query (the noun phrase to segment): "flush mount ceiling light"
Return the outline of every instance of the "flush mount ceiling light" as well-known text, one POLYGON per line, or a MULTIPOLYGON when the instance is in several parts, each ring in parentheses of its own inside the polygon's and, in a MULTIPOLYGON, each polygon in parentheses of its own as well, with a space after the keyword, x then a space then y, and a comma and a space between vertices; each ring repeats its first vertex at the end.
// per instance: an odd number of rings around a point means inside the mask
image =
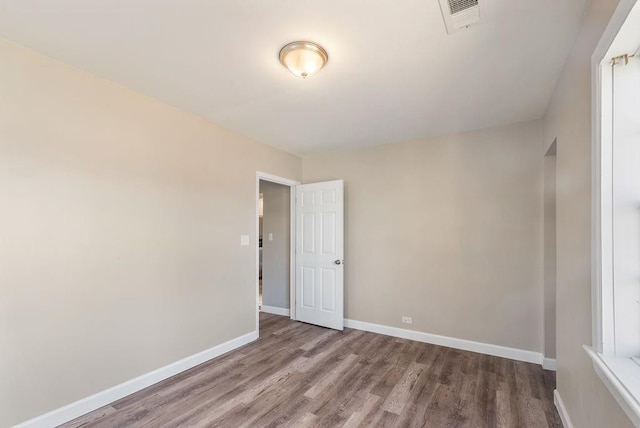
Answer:
POLYGON ((328 54, 322 47, 315 43, 306 41, 296 41, 286 45, 280 50, 279 57, 280 61, 291 73, 300 78, 304 79, 313 75, 319 71, 328 62, 328 54))

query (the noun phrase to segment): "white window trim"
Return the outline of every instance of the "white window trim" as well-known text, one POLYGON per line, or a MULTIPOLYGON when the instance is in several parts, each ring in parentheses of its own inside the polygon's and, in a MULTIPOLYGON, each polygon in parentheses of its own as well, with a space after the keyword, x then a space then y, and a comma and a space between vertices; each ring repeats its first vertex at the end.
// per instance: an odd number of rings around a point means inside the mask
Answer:
POLYGON ((600 378, 635 426, 640 426, 640 402, 635 398, 640 396, 640 369, 632 359, 628 358, 617 358, 613 356, 607 356, 595 351, 593 348, 585 345, 584 348, 592 360, 596 374, 600 378))
POLYGON ((601 64, 611 45, 637 0, 620 0, 618 5, 595 50, 591 59, 592 81, 592 306, 592 331, 593 335, 592 346, 584 346, 587 353, 592 359, 595 371, 627 415, 636 426, 640 426, 640 366, 630 358, 619 358, 604 352, 603 330, 605 326, 603 322, 602 264, 601 195, 601 131, 602 125, 601 98, 601 64))

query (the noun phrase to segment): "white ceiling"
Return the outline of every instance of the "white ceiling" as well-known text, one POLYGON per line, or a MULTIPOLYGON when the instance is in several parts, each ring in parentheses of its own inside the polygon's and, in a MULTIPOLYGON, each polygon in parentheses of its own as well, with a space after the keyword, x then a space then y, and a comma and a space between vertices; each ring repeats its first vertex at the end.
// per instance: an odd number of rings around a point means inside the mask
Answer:
POLYGON ((488 14, 478 26, 447 36, 437 0, 9 0, 0 0, 0 36, 191 112, 257 140, 299 154, 376 145, 506 124, 542 117, 581 22, 587 0, 488 0, 488 14), (297 79, 278 63, 278 51, 286 43, 301 39, 316 41, 329 52, 329 63, 320 73, 307 80, 297 79))

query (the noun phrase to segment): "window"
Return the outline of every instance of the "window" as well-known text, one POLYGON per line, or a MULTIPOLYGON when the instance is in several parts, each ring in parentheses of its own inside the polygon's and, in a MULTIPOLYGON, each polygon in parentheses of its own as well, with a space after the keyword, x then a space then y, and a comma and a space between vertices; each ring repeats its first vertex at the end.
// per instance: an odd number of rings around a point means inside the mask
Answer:
POLYGON ((640 3, 635 0, 623 0, 619 5, 593 57, 594 87, 594 142, 593 147, 594 169, 594 211, 593 250, 594 332, 593 347, 586 347, 597 373, 634 423, 640 426, 640 30, 640 3))

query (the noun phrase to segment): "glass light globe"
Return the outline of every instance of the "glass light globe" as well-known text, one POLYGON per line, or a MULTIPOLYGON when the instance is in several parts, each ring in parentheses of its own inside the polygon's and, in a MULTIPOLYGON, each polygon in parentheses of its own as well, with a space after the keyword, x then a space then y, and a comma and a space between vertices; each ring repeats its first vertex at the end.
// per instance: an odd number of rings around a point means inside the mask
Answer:
POLYGON ((326 63, 328 59, 328 55, 324 49, 315 43, 302 41, 290 43, 282 48, 280 52, 280 61, 291 73, 300 78, 304 79, 311 76, 319 71, 326 63))

